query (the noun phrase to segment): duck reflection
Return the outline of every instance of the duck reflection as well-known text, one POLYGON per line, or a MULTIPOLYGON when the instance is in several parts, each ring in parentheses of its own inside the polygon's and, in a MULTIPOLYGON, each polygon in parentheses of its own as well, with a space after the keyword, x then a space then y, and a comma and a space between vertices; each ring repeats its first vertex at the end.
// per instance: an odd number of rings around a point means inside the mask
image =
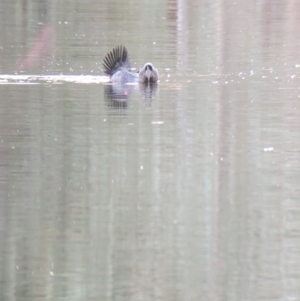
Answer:
POLYGON ((157 83, 146 83, 144 84, 140 83, 139 86, 140 94, 147 100, 152 100, 152 98, 156 96, 158 86, 157 83))
POLYGON ((133 89, 136 88, 132 85, 115 85, 117 84, 111 85, 105 85, 104 92, 105 93, 104 98, 106 102, 109 107, 122 108, 127 108, 129 99, 133 89))
MULTIPOLYGON (((105 85, 104 90, 104 97, 105 101, 109 107, 120 108, 127 108, 133 90, 136 89, 137 85, 126 85, 112 84, 108 84, 110 85, 105 85)), ((152 101, 152 98, 156 95, 157 89, 157 83, 145 84, 141 83, 138 85, 140 93, 147 102, 152 101)))

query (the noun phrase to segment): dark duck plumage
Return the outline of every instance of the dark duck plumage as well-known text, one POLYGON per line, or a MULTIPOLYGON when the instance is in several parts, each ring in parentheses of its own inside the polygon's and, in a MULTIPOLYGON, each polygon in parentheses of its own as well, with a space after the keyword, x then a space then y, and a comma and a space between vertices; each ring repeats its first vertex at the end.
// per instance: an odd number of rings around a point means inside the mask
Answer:
POLYGON ((140 82, 141 83, 153 83, 158 81, 158 72, 156 68, 150 63, 146 63, 140 70, 138 74, 130 72, 131 66, 127 50, 125 46, 117 46, 111 51, 106 55, 103 61, 103 65, 105 74, 109 76, 112 83, 120 84, 140 82))

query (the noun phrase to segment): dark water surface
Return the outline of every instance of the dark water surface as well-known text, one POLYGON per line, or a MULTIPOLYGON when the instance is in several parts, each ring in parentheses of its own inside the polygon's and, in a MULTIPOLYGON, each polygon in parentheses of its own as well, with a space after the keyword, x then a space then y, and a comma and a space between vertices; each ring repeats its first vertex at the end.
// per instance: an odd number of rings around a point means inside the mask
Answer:
POLYGON ((0 276, 0 300, 179 300, 237 300, 300 300, 300 10, 300 1, 157 1, 16 1, 3 0, 0 5, 0 276), (161 80, 156 88, 129 86, 121 90, 96 82, 74 83, 64 80, 64 75, 102 75, 102 60, 106 53, 121 43, 128 47, 133 67, 138 68, 149 60, 159 69, 161 80), (60 75, 62 80, 16 80, 13 75, 60 75))

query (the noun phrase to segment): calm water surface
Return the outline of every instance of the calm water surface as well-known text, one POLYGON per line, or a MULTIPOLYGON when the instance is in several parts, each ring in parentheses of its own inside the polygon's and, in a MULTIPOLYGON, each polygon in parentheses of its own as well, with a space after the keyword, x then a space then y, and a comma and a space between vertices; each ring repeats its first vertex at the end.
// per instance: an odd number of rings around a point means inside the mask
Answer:
POLYGON ((71 1, 4 1, 0 5, 0 296, 1 300, 210 300, 300 300, 300 74, 300 3, 295 1, 280 2, 263 0, 254 2, 173 0, 169 1, 91 1, 87 4, 71 1), (148 60, 160 70, 161 80, 156 88, 132 86, 119 90, 101 83, 72 83, 62 80, 24 80, 8 79, 13 75, 102 75, 102 60, 106 53, 119 44, 127 45, 133 66, 137 69, 148 60))

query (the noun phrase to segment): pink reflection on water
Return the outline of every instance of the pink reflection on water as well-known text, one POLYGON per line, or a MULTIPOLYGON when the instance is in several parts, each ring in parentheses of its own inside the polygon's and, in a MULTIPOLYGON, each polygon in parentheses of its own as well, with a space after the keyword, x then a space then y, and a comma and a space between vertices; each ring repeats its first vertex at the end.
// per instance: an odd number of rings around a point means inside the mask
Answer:
POLYGON ((26 55, 22 58, 20 63, 19 64, 18 69, 22 68, 27 69, 29 69, 36 65, 36 64, 43 56, 49 48, 51 44, 53 37, 54 33, 53 29, 50 26, 46 25, 40 30, 36 43, 31 47, 26 55))

